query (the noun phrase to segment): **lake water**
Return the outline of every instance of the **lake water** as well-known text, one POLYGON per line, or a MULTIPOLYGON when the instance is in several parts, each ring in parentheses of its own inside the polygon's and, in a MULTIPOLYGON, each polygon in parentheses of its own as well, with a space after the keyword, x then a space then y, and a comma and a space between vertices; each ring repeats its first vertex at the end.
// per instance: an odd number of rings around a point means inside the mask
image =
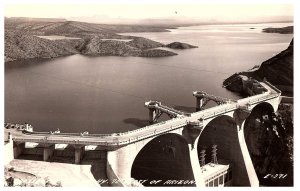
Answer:
POLYGON ((26 122, 34 126, 35 131, 47 131, 59 129, 63 132, 79 132, 88 131, 92 133, 103 133, 122 132, 138 128, 148 124, 148 109, 144 107, 144 102, 150 100, 158 100, 167 105, 186 111, 195 111, 195 99, 192 95, 192 91, 201 90, 217 95, 230 98, 238 98, 238 96, 222 88, 222 81, 233 73, 249 69, 285 49, 293 38, 291 34, 271 34, 261 32, 261 28, 293 25, 289 23, 271 23, 273 24, 231 25, 209 25, 186 27, 181 27, 170 32, 144 33, 129 33, 132 35, 141 36, 164 43, 170 43, 176 41, 185 42, 200 47, 195 49, 179 50, 171 50, 179 54, 177 56, 157 58, 123 57, 108 56, 104 57, 92 57, 80 55, 75 55, 51 59, 34 59, 23 61, 10 62, 5 64, 5 122, 22 123, 26 122))

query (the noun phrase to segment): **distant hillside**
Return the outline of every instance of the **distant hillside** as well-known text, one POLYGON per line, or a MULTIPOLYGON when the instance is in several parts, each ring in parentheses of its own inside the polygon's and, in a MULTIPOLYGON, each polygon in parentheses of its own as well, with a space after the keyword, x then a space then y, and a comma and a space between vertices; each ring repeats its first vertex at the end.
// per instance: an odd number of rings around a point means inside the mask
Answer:
MULTIPOLYGON (((167 50, 154 49, 160 47, 165 47, 165 44, 148 39, 140 37, 120 35, 116 33, 127 32, 140 32, 167 31, 163 27, 151 26, 125 25, 110 25, 89 23, 72 21, 49 19, 11 18, 5 18, 5 62, 9 61, 32 58, 49 58, 79 53, 80 54, 102 56, 130 56, 151 57, 172 56, 177 54, 167 50), (45 38, 45 36, 58 36, 61 38, 45 38), (76 37, 76 39, 64 39, 64 37, 76 37), (44 38, 37 37, 39 36, 44 36, 44 38)), ((183 43, 176 42, 176 48, 194 47, 194 46, 183 43)))
POLYGON ((46 36, 55 35, 66 36, 79 37, 91 35, 95 35, 96 34, 105 37, 107 37, 109 34, 111 32, 99 26, 95 26, 94 24, 83 23, 70 21, 48 22, 40 21, 30 21, 28 22, 16 20, 5 19, 5 31, 14 31, 21 32, 25 34, 38 35, 46 36))
POLYGON ((74 48, 70 46, 64 45, 62 43, 40 38, 35 36, 24 35, 19 33, 7 32, 5 32, 5 61, 9 61, 21 59, 36 58, 49 58, 78 53, 78 51, 74 48))
POLYGON ((140 49, 127 45, 125 42, 112 40, 108 40, 102 41, 100 37, 99 38, 98 36, 91 39, 87 42, 86 42, 84 47, 82 47, 81 51, 83 54, 92 55, 97 55, 106 56, 110 55, 115 56, 138 56, 140 53, 140 49))
POLYGON ((186 43, 176 42, 172 42, 174 43, 167 44, 166 47, 174 49, 184 49, 197 48, 197 46, 194 46, 186 43))
POLYGON ((293 30, 294 27, 292 26, 288 26, 286 27, 278 28, 274 28, 270 27, 272 28, 267 28, 263 29, 263 32, 268 33, 273 33, 288 34, 293 34, 294 30, 293 32, 294 28, 293 30))
POLYGON ((12 22, 30 22, 34 21, 43 22, 58 22, 67 21, 66 19, 62 18, 39 18, 23 17, 5 17, 5 20, 8 20, 12 22))
POLYGON ((102 40, 101 36, 95 36, 90 38, 80 39, 51 40, 40 38, 36 36, 25 34, 19 34, 8 32, 6 32, 5 37, 5 62, 16 60, 32 58, 50 58, 74 54, 78 53, 81 54, 99 56, 130 56, 151 57, 172 56, 178 54, 165 50, 155 50, 151 49, 163 46, 163 44, 143 38, 137 38, 129 42, 124 41, 110 40, 102 40))
POLYGON ((144 38, 140 37, 136 37, 132 40, 128 42, 113 40, 102 40, 99 36, 95 36, 95 37, 86 40, 86 42, 80 48, 80 52, 84 54, 91 55, 98 55, 105 56, 109 55, 114 56, 132 56, 151 57, 155 57, 168 56, 177 55, 177 54, 164 50, 147 50, 150 49, 156 48, 160 47, 165 46, 161 43, 144 38))
POLYGON ((258 80, 262 80, 265 78, 274 85, 278 87, 283 93, 288 94, 293 94, 293 61, 294 63, 293 54, 293 39, 287 49, 281 52, 275 56, 265 61, 259 66, 252 69, 248 71, 238 73, 231 76, 224 81, 223 84, 227 89, 234 91, 240 88, 236 87, 242 79, 241 75, 254 78, 258 80))
POLYGON ((49 20, 51 21, 40 19, 34 19, 14 18, 5 18, 5 30, 16 31, 21 31, 24 33, 39 35, 59 35, 79 37, 91 35, 98 35, 107 38, 113 38, 116 36, 120 36, 114 33, 135 32, 169 32, 162 26, 155 26, 133 25, 116 25, 100 24, 81 22, 76 21, 56 20, 49 20))
POLYGON ((135 47, 141 49, 149 49, 156 48, 164 46, 164 44, 148 39, 141 37, 134 37, 132 41, 127 42, 127 44, 133 47, 135 47))
POLYGON ((140 56, 145 57, 159 57, 172 56, 177 55, 176 53, 165 50, 157 49, 152 49, 150 50, 145 50, 141 52, 140 56))

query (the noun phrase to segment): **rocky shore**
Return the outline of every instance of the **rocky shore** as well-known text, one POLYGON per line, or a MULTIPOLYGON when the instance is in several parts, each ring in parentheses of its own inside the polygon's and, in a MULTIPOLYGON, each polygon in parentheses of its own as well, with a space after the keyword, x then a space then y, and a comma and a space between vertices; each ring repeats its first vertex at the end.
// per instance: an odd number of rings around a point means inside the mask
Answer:
POLYGON ((281 52, 275 56, 265 61, 260 65, 253 68, 247 71, 242 72, 234 74, 223 81, 223 86, 232 91, 236 92, 241 93, 241 86, 242 82, 245 77, 249 78, 253 78, 261 81, 265 79, 277 87, 282 91, 283 95, 293 95, 293 39, 287 49, 281 52))

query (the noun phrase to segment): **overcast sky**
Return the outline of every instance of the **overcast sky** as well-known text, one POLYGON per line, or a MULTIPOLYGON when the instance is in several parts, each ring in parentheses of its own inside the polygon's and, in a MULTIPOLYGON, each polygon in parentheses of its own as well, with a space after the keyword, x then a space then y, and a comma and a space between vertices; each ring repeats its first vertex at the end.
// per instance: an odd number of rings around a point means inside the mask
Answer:
POLYGON ((231 22, 263 21, 267 18, 267 21, 274 20, 290 20, 293 16, 293 6, 290 4, 72 4, 74 5, 66 4, 20 4, 16 5, 5 5, 5 16, 10 17, 28 17, 51 18, 68 18, 81 17, 81 19, 89 19, 102 18, 107 20, 116 18, 127 19, 136 19, 159 18, 177 19, 188 18, 198 19, 205 22, 210 21, 222 22, 226 21, 231 22))

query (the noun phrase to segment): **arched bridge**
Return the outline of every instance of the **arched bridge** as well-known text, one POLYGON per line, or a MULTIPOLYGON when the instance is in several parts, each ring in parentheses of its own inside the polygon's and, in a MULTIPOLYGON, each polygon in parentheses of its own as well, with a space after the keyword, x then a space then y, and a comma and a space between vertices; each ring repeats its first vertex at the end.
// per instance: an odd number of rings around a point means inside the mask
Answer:
POLYGON ((149 110, 149 122, 153 124, 135 130, 122 133, 106 134, 70 133, 60 133, 36 132, 24 131, 12 137, 15 145, 15 155, 19 154, 24 142, 30 142, 39 143, 44 145, 44 160, 48 160, 53 153, 53 145, 58 144, 67 144, 75 146, 75 163, 80 163, 86 145, 96 145, 102 149, 107 151, 107 175, 110 180, 117 179, 122 180, 122 185, 130 185, 132 168, 138 154, 146 145, 159 136, 167 134, 176 134, 184 139, 188 147, 189 158, 191 165, 195 181, 197 186, 203 186, 208 185, 208 178, 211 174, 207 171, 203 171, 203 164, 201 165, 199 160, 200 152, 197 148, 202 145, 218 144, 218 152, 220 157, 230 161, 233 176, 232 181, 232 185, 251 186, 258 186, 259 182, 250 157, 245 141, 243 128, 245 121, 253 109, 260 104, 267 104, 273 111, 277 111, 281 98, 281 92, 275 87, 267 81, 258 82, 260 93, 249 97, 237 100, 231 100, 211 95, 201 91, 196 91, 192 93, 196 98, 196 107, 198 111, 193 113, 187 113, 165 106, 161 102, 153 101, 146 102, 145 105, 149 110), (172 119, 163 122, 155 123, 163 112, 172 119), (229 127, 224 127, 215 123, 216 119, 221 119, 229 123, 229 127), (217 103, 217 106, 206 109, 203 108, 208 101, 213 101, 217 103))

